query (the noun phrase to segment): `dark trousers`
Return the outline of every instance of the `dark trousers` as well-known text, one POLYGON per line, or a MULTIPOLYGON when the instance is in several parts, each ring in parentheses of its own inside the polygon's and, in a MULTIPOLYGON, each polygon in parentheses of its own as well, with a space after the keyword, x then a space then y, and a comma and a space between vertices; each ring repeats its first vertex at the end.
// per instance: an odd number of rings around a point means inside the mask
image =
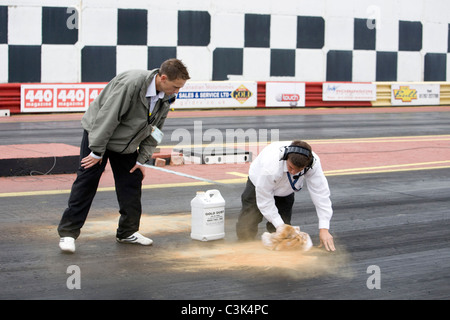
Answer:
MULTIPOLYGON (((239 240, 250 240, 254 239, 258 231, 258 224, 263 220, 263 216, 257 206, 255 187, 249 178, 245 189, 241 197, 242 207, 236 226, 237 236, 239 240)), ((293 193, 285 197, 274 196, 275 204, 279 213, 285 224, 291 224, 292 209, 294 202, 294 193, 293 193)), ((275 232, 276 230, 274 226, 269 222, 267 222, 266 227, 269 232, 275 232)))
MULTIPOLYGON (((58 232, 61 237, 72 237, 76 239, 80 235, 80 230, 84 224, 96 193, 101 176, 109 159, 113 173, 115 184, 116 193, 119 205, 120 218, 116 236, 120 238, 124 238, 129 236, 139 230, 140 219, 142 210, 141 203, 141 193, 143 176, 141 170, 136 170, 132 173, 128 172, 135 166, 138 154, 137 153, 129 154, 121 154, 107 150, 104 155, 101 164, 98 163, 92 167, 87 169, 82 168, 80 163, 77 173, 77 178, 73 184, 68 202, 68 206, 64 212, 58 227, 58 232)), ((88 133, 84 130, 80 151, 80 160, 90 154, 88 138, 88 133)))

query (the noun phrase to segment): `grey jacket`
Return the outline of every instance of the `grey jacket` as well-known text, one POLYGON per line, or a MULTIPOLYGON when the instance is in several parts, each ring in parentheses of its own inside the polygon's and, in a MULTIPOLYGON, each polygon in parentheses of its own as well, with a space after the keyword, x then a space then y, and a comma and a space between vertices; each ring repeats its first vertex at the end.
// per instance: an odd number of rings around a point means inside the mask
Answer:
POLYGON ((151 116, 149 116, 149 103, 146 97, 147 90, 154 76, 158 73, 159 69, 149 70, 132 70, 121 73, 111 80, 96 99, 92 102, 81 120, 82 126, 89 134, 89 147, 93 152, 103 155, 106 150, 127 154, 139 151, 137 161, 143 164, 150 159, 157 145, 155 140, 151 135, 153 125, 162 129, 171 105, 175 100, 175 95, 166 95, 157 102, 151 116))

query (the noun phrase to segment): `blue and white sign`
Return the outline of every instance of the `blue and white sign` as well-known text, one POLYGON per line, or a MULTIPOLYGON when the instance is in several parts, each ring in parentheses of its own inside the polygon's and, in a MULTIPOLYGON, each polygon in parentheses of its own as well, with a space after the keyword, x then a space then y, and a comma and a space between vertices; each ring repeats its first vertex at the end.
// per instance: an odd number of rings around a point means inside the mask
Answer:
POLYGON ((323 85, 323 101, 376 101, 376 84, 370 83, 338 83, 324 82, 323 85))
POLYGON ((239 107, 257 107, 257 82, 251 81, 248 82, 224 81, 200 82, 188 81, 178 94, 175 102, 173 105, 174 108, 182 109, 187 108, 196 108, 239 107))

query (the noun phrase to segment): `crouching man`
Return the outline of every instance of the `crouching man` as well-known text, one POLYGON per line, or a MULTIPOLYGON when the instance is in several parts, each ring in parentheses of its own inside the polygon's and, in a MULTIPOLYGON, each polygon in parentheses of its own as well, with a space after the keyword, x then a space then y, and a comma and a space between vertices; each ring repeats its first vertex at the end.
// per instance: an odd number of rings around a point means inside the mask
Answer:
POLYGON ((290 224, 295 193, 301 190, 305 182, 317 212, 319 229, 320 247, 324 246, 327 251, 335 251, 333 236, 329 233, 330 221, 333 213, 328 183, 321 166, 320 159, 312 150, 311 146, 303 141, 297 140, 288 145, 278 142, 267 145, 250 165, 248 182, 241 197, 242 207, 236 226, 237 235, 239 240, 250 240, 255 238, 258 230, 258 225, 264 217, 268 220, 266 229, 270 232, 274 232, 285 224, 290 224))

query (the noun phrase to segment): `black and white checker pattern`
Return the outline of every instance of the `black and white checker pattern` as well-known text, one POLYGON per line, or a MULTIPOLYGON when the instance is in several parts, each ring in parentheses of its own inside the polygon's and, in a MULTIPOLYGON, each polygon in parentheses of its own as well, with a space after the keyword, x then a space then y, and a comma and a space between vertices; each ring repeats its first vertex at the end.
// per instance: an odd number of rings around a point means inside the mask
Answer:
MULTIPOLYGON (((177 57, 183 60, 188 67, 193 80, 220 80, 235 79, 263 81, 269 80, 324 81, 447 81, 450 76, 448 59, 450 50, 450 15, 437 15, 440 10, 450 9, 448 4, 413 20, 400 17, 390 18, 381 16, 381 22, 346 14, 334 14, 315 15, 308 12, 304 14, 272 13, 247 13, 236 10, 194 10, 153 7, 140 8, 86 7, 76 11, 67 7, 41 6, 29 6, 26 1, 23 5, 0 5, 0 82, 106 82, 122 71, 135 68, 152 69, 168 58, 177 57)), ((381 8, 386 11, 390 3, 381 8)), ((342 3, 354 3, 347 0, 342 3)))

